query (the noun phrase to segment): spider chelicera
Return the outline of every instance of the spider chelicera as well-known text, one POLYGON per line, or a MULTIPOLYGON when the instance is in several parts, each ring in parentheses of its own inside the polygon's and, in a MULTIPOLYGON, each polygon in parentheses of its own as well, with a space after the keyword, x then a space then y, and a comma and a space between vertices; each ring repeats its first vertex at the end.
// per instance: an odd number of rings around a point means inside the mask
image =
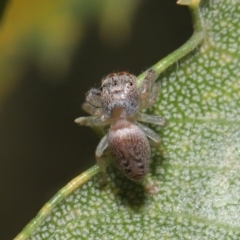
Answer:
POLYGON ((110 125, 108 133, 103 137, 98 145, 95 153, 98 165, 103 166, 102 161, 104 161, 101 157, 105 149, 109 147, 112 156, 115 163, 119 170, 129 178, 136 181, 143 179, 148 171, 150 159, 150 146, 147 137, 158 143, 161 141, 159 135, 149 128, 139 123, 138 121, 164 126, 166 122, 165 118, 158 116, 154 116, 141 113, 139 111, 146 108, 150 108, 156 101, 159 93, 159 86, 155 81, 158 76, 154 70, 149 68, 141 86, 137 88, 136 80, 135 76, 126 72, 112 73, 103 78, 101 88, 93 88, 87 92, 85 102, 82 108, 93 116, 80 117, 75 120, 77 124, 95 127, 110 125))

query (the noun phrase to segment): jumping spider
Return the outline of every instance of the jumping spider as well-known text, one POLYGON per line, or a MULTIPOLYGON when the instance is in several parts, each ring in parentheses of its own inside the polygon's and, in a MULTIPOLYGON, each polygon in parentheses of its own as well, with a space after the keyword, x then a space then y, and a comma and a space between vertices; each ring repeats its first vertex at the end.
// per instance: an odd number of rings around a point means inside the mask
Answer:
POLYGON ((113 73, 109 75, 102 80, 101 88, 92 88, 86 95, 86 99, 82 109, 94 116, 76 118, 75 122, 81 125, 92 126, 96 127, 110 125, 108 133, 103 137, 98 145, 95 153, 98 165, 102 166, 101 156, 106 148, 109 147, 112 156, 116 165, 122 173, 132 180, 140 180, 145 176, 148 171, 150 158, 150 148, 147 136, 159 144, 161 139, 155 131, 137 122, 139 121, 164 126, 166 122, 164 118, 157 116, 152 116, 138 112, 145 108, 151 107, 157 99, 159 91, 159 87, 155 82, 157 75, 155 71, 151 69, 148 70, 145 78, 141 86, 137 88, 135 76, 126 72, 113 73))

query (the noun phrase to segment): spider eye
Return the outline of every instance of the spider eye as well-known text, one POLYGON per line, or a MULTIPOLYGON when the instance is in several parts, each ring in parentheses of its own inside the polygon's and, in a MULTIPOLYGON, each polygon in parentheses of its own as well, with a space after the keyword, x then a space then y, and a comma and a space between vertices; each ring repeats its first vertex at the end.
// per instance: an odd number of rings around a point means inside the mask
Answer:
POLYGON ((128 83, 131 85, 129 86, 133 86, 133 83, 132 82, 128 83))

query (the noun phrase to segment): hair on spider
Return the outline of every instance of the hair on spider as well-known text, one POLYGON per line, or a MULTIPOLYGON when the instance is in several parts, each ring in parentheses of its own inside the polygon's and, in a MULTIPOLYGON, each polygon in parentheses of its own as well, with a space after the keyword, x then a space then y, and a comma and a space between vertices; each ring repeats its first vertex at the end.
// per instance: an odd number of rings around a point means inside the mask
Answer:
POLYGON ((90 117, 81 117, 76 119, 75 122, 81 125, 92 126, 105 126, 110 125, 108 132, 101 140, 97 147, 95 154, 97 162, 104 171, 104 159, 102 159, 103 152, 107 147, 109 148, 115 164, 122 173, 129 178, 136 181, 143 179, 148 172, 150 159, 150 147, 148 139, 149 138, 158 143, 161 141, 159 135, 146 126, 139 123, 138 121, 164 126, 166 122, 165 118, 158 116, 153 116, 141 113, 140 112, 142 109, 149 108, 156 102, 159 92, 159 85, 154 82, 158 76, 154 70, 149 69, 139 89, 136 83, 136 76, 126 72, 111 73, 102 79, 102 84, 100 88, 93 88, 88 91, 82 108, 91 115, 90 117))

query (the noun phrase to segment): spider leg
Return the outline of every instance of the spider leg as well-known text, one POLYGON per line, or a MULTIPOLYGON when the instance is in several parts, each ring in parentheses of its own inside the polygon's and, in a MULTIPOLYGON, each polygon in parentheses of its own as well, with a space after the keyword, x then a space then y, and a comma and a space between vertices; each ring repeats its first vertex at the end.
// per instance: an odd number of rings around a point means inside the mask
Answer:
POLYGON ((162 126, 165 126, 166 124, 166 119, 163 117, 158 116, 154 116, 142 113, 137 113, 137 120, 143 122, 150 123, 162 126))
POLYGON ((150 138, 157 143, 161 142, 161 139, 158 134, 146 126, 142 125, 143 124, 138 123, 139 128, 146 134, 146 136, 150 138))
MULTIPOLYGON (((141 107, 142 108, 146 108, 149 97, 150 93, 151 95, 153 85, 158 76, 158 74, 153 69, 149 69, 146 76, 145 77, 143 81, 142 85, 139 90, 140 103, 141 107)), ((157 89, 153 90, 156 91, 156 90, 157 89)))
POLYGON ((106 169, 109 163, 109 161, 104 157, 102 157, 104 151, 108 146, 108 134, 106 134, 101 140, 99 143, 95 152, 96 159, 97 163, 99 166, 101 170, 102 174, 102 180, 104 184, 107 183, 107 178, 106 169))
POLYGON ((160 90, 160 86, 159 83, 154 83, 152 87, 152 89, 147 99, 146 100, 146 108, 149 108, 153 106, 157 100, 159 95, 160 90))
POLYGON ((86 93, 85 100, 86 100, 84 104, 82 106, 83 109, 90 114, 95 116, 99 116, 103 114, 102 106, 101 101, 101 90, 96 88, 92 88, 86 93))
POLYGON ((105 120, 102 118, 94 116, 89 116, 87 117, 80 117, 76 119, 75 118, 75 123, 77 123, 81 125, 87 125, 85 126, 95 127, 104 126, 110 124, 110 122, 106 120, 105 120))
POLYGON ((92 106, 89 102, 85 102, 82 106, 83 109, 90 114, 94 116, 99 116, 103 114, 103 109, 101 107, 97 107, 93 105, 92 106))
POLYGON ((97 158, 101 157, 105 149, 107 148, 108 144, 108 134, 106 134, 101 140, 99 143, 95 152, 95 154, 97 158))
POLYGON ((87 92, 85 97, 86 101, 87 102, 92 105, 98 107, 102 107, 101 100, 101 89, 97 88, 93 88, 91 89, 87 92))

